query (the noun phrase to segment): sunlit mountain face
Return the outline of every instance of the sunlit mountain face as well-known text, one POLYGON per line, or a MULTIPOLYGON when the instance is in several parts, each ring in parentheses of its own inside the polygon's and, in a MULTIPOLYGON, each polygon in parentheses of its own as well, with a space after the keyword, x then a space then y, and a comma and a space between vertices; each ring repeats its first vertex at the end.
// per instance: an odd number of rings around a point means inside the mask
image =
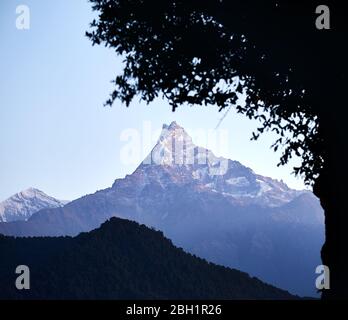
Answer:
POLYGON ((244 166, 239 162, 220 157, 216 157, 212 151, 206 149, 195 145, 187 132, 174 121, 168 126, 164 124, 162 133, 157 143, 149 155, 141 164, 132 175, 138 178, 140 183, 139 188, 142 188, 148 184, 159 182, 165 187, 172 183, 180 185, 184 185, 188 183, 193 184, 198 190, 215 192, 227 197, 232 201, 249 204, 253 203, 268 207, 276 207, 289 202, 298 196, 306 193, 311 194, 307 191, 300 191, 291 189, 283 182, 259 175, 254 173, 251 169, 244 166))

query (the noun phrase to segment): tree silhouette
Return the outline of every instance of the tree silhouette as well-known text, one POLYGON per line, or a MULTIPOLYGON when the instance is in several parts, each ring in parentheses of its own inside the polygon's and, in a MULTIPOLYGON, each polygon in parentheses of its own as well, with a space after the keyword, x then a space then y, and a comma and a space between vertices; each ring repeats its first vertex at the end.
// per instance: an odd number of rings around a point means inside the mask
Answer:
POLYGON ((216 105, 221 110, 230 105, 235 105, 238 111, 250 118, 259 120, 261 125, 257 132, 252 134, 255 139, 266 130, 276 131, 278 138, 273 145, 273 149, 284 148, 279 164, 285 164, 295 154, 302 158, 301 166, 294 168, 296 173, 303 176, 307 184, 312 184, 314 192, 320 199, 325 212, 326 240, 322 250, 322 260, 330 269, 331 289, 323 292, 323 298, 334 298, 347 297, 345 267, 348 261, 347 239, 345 233, 348 227, 347 203, 345 195, 347 176, 345 151, 347 146, 345 131, 347 120, 342 111, 345 98, 347 50, 344 41, 346 37, 345 12, 342 4, 326 1, 330 12, 330 29, 318 29, 316 25, 318 1, 271 0, 267 1, 235 0, 91 0, 94 10, 99 13, 98 19, 93 21, 87 35, 94 44, 104 44, 125 57, 123 73, 115 78, 115 89, 106 103, 112 105, 115 99, 120 99, 128 106, 136 95, 148 103, 160 95, 168 99, 174 111, 181 104, 216 105), (246 95, 245 104, 236 105, 241 93, 246 95))

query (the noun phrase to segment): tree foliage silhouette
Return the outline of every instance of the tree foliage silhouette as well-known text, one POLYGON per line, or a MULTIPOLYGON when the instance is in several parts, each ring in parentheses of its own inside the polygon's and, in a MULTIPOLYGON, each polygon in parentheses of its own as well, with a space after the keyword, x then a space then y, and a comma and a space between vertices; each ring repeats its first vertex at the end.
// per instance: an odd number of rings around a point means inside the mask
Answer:
POLYGON ((252 134, 255 140, 265 130, 275 131, 279 137, 273 145, 273 149, 284 148, 279 164, 285 164, 295 154, 301 157, 303 163, 293 170, 303 176, 307 184, 312 184, 316 195, 320 198, 326 216, 326 241, 322 251, 323 262, 331 268, 331 290, 324 292, 323 297, 342 297, 347 295, 345 288, 348 284, 344 269, 347 264, 346 241, 345 233, 348 223, 344 181, 347 175, 344 169, 347 160, 343 153, 346 146, 345 132, 346 120, 340 109, 345 102, 346 64, 347 51, 344 40, 346 36, 345 13, 342 4, 326 1, 330 11, 330 30, 320 30, 316 28, 316 8, 322 2, 279 0, 260 1, 244 0, 90 0, 99 17, 91 23, 91 31, 86 33, 94 44, 104 44, 125 57, 123 73, 115 78, 115 88, 106 104, 111 105, 118 98, 128 106, 135 96, 149 103, 159 96, 166 98, 174 110, 181 104, 218 106, 219 110, 235 104, 237 111, 252 119, 260 120, 261 125, 257 132, 252 134), (245 104, 237 105, 240 94, 246 95, 245 104))

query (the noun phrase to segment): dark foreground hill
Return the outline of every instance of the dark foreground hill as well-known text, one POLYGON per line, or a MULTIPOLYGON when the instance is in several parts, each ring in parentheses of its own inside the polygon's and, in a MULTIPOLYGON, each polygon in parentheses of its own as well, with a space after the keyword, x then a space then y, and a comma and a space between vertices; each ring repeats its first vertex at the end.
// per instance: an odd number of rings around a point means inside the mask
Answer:
POLYGON ((88 233, 83 233, 74 238, 68 237, 19 238, 0 236, 0 299, 190 299, 293 299, 294 297, 287 292, 266 284, 242 272, 216 265, 186 253, 181 249, 174 247, 171 241, 165 238, 162 233, 130 221, 113 217, 99 228, 88 233), (15 268, 19 265, 27 265, 30 269, 30 290, 16 290, 15 285, 15 268))

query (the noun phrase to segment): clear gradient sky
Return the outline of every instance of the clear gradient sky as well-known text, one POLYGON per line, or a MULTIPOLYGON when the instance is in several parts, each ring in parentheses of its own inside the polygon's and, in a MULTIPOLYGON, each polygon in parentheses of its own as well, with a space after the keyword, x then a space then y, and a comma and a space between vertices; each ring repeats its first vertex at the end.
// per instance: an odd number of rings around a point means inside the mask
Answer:
MULTIPOLYGON (((106 47, 93 47, 85 34, 94 15, 87 0, 61 0, 57 1, 31 0, 0 0, 0 35, 1 39, 0 66, 0 201, 19 191, 33 186, 57 198, 71 200, 111 185, 115 179, 123 177, 135 169, 136 163, 125 165, 120 158, 120 150, 127 144, 119 138, 126 128, 135 128, 141 135, 145 121, 149 122, 154 130, 159 130, 163 124, 175 120, 189 132, 198 129, 214 129, 222 116, 215 107, 182 107, 173 114, 167 102, 159 100, 147 106, 135 100, 128 109, 117 101, 113 108, 102 107, 112 88, 111 80, 122 70, 122 60, 106 47), (16 6, 26 4, 30 10, 30 30, 20 30, 16 28, 16 6)), ((250 140, 252 130, 257 127, 257 123, 231 111, 224 120, 219 129, 228 131, 228 150, 212 150, 218 154, 241 162, 260 174, 283 180, 292 188, 304 189, 303 181, 291 174, 293 165, 299 163, 298 158, 285 167, 276 167, 281 153, 275 153, 269 148, 276 136, 267 133, 256 142, 250 140)), ((197 137, 196 144, 204 143, 197 137)), ((144 153, 150 150, 150 146, 146 146, 144 153)))

